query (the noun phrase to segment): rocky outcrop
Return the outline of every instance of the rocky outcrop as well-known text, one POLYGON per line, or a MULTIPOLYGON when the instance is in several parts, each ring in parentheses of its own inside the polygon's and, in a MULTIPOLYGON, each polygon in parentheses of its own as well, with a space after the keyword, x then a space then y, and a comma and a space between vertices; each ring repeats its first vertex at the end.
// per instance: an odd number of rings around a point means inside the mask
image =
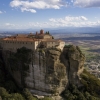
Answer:
POLYGON ((81 86, 80 82, 79 78, 80 80, 80 74, 83 72, 84 66, 85 57, 84 54, 83 54, 78 46, 68 45, 70 46, 66 46, 63 50, 62 54, 61 55, 61 62, 65 65, 67 70, 66 69, 67 73, 68 79, 69 84, 74 84, 79 86, 80 84, 81 86))
POLYGON ((50 84, 52 87, 51 91, 52 91, 53 94, 58 94, 56 93, 60 94, 65 88, 68 82, 68 79, 66 73, 66 68, 63 63, 60 62, 60 58, 59 58, 62 52, 60 50, 56 49, 48 49, 46 53, 47 62, 46 60, 47 66, 46 64, 47 68, 47 69, 46 73, 47 71, 46 76, 47 76, 46 79, 46 84, 50 84))
POLYGON ((40 49, 39 49, 36 51, 34 51, 28 50, 28 53, 26 48, 22 49, 21 49, 15 53, 7 52, 9 51, 4 51, 3 54, 4 59, 9 71, 17 83, 20 87, 27 87, 33 94, 42 95, 56 95, 56 96, 62 93, 68 85, 69 83, 73 83, 79 86, 80 85, 80 81, 79 79, 84 67, 84 62, 85 58, 80 49, 76 46, 66 46, 62 51, 56 48, 40 49))

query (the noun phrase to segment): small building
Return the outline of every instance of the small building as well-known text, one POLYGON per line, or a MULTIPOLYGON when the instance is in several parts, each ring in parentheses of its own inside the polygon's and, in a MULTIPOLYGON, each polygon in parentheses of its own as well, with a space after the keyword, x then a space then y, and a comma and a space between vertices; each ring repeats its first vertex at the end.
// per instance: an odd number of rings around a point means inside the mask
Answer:
POLYGON ((51 40, 47 39, 49 40, 43 40, 42 39, 41 44, 45 46, 43 47, 52 48, 50 47, 55 48, 60 48, 62 50, 65 45, 65 42, 60 40, 50 39, 51 40))
POLYGON ((36 32, 35 38, 38 39, 52 39, 52 35, 46 33, 45 34, 43 30, 40 30, 40 33, 36 32))

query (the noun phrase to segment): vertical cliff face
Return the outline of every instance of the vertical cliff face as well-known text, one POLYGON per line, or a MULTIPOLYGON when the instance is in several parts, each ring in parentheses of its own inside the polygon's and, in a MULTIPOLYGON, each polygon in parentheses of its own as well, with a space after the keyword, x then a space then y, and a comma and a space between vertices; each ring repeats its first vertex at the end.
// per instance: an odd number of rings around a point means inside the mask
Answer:
POLYGON ((69 81, 68 80, 69 84, 73 84, 80 85, 80 80, 79 82, 80 75, 83 71, 84 67, 85 56, 84 55, 81 51, 79 47, 78 46, 68 45, 70 46, 66 46, 63 50, 61 57, 61 59, 62 63, 66 66, 68 79, 69 81))
POLYGON ((62 52, 58 49, 48 49, 46 52, 46 61, 47 59, 46 64, 46 84, 48 84, 53 88, 51 89, 52 93, 56 93, 60 94, 65 88, 68 82, 67 76, 66 73, 66 68, 63 63, 60 62, 60 58, 59 58, 62 52))
POLYGON ((29 73, 27 75, 25 79, 25 83, 27 84, 27 87, 29 87, 31 92, 34 93, 36 93, 41 95, 45 94, 43 95, 59 94, 64 90, 67 84, 68 80, 67 81, 66 70, 66 66, 65 68, 64 64, 60 63, 60 59, 59 58, 61 54, 61 51, 57 49, 50 49, 42 50, 44 49, 40 50, 42 49, 39 50, 34 53, 33 66, 31 62, 30 66, 29 73), (32 81, 33 79, 33 83, 32 81))
POLYGON ((6 53, 9 51, 4 51, 3 56, 6 64, 6 68, 7 66, 10 73, 13 77, 17 83, 20 87, 27 87, 32 93, 40 95, 57 95, 61 93, 66 87, 68 84, 69 83, 73 83, 77 85, 80 85, 79 77, 83 70, 84 60, 84 56, 81 52, 79 48, 76 46, 72 46, 68 47, 65 47, 62 52, 58 49, 54 48, 44 49, 40 49, 36 51, 32 51, 28 49, 24 48, 22 48, 18 51, 15 53, 11 53, 13 52, 6 53))

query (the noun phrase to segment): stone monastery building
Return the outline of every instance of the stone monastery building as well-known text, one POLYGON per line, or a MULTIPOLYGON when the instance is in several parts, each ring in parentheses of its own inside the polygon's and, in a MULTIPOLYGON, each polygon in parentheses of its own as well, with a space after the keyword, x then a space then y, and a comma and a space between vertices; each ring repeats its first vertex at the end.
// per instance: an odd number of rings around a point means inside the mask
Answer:
POLYGON ((40 30, 40 33, 36 32, 36 34, 33 34, 31 33, 27 35, 28 34, 17 34, 17 35, 4 38, 1 38, 0 41, 0 45, 3 50, 7 50, 11 51, 16 52, 16 50, 22 47, 25 47, 29 49, 35 50, 40 47, 48 48, 52 48, 50 47, 54 48, 57 47, 55 48, 60 48, 62 50, 65 44, 65 42, 61 40, 59 40, 53 39, 52 35, 51 35, 48 33, 46 32, 45 34, 43 30, 40 30))

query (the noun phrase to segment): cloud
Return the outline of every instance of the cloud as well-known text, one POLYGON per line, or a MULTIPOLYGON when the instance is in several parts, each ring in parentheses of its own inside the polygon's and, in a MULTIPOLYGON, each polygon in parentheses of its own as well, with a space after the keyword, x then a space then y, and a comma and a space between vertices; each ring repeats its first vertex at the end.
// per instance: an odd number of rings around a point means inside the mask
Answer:
POLYGON ((36 22, 31 22, 29 23, 29 27, 34 28, 32 27, 37 28, 52 28, 67 27, 93 27, 100 26, 100 21, 94 21, 96 22, 90 21, 89 20, 89 19, 84 16, 75 16, 77 17, 71 16, 67 16, 63 18, 50 18, 48 22, 39 23, 39 22, 34 23, 36 22))
POLYGON ((73 4, 76 6, 83 7, 100 7, 100 0, 74 0, 73 4))
POLYGON ((22 12, 27 11, 28 11, 32 13, 36 13, 36 10, 32 9, 22 8, 21 9, 22 12))
POLYGON ((74 17, 70 16, 66 16, 68 17, 65 17, 65 21, 80 21, 84 20, 84 21, 88 20, 86 17, 82 16, 74 17))
POLYGON ((21 11, 28 11, 34 13, 36 13, 36 9, 60 9, 61 7, 66 5, 68 3, 64 2, 62 1, 64 0, 14 0, 10 2, 10 6, 13 7, 17 8, 15 7, 17 7, 21 9, 21 11), (23 10, 24 9, 26 10, 23 10))
POLYGON ((77 16, 75 17, 71 16, 67 16, 64 18, 56 18, 58 19, 54 18, 49 19, 49 20, 54 27, 87 27, 96 26, 100 26, 100 21, 96 21, 96 22, 89 21, 89 19, 84 16, 77 16))
POLYGON ((67 16, 64 18, 53 19, 55 18, 48 19, 50 20, 48 21, 61 23, 71 22, 74 21, 72 22, 81 21, 87 21, 88 19, 86 17, 82 16, 75 17, 71 16, 67 16))
POLYGON ((22 12, 27 11, 32 13, 36 13, 37 9, 60 9, 61 7, 72 6, 72 5, 76 7, 76 6, 79 7, 86 7, 84 8, 91 7, 100 7, 100 0, 13 0, 10 2, 10 6, 14 8, 19 8, 22 12))
POLYGON ((5 26, 9 27, 16 26, 13 24, 9 23, 5 23, 5 26))
POLYGON ((0 11, 0 15, 1 14, 4 12, 0 11))
POLYGON ((2 25, 5 25, 2 27, 5 27, 9 29, 13 28, 13 29, 17 28, 15 29, 24 29, 33 28, 31 29, 36 28, 34 29, 41 28, 54 28, 69 27, 95 27, 100 26, 100 20, 94 21, 90 21, 87 17, 83 16, 66 16, 63 18, 51 18, 47 20, 49 21, 43 22, 30 22, 25 24, 19 25, 21 24, 17 25, 19 24, 6 23, 2 25))
POLYGON ((0 11, 0 14, 6 13, 6 11, 0 11))

